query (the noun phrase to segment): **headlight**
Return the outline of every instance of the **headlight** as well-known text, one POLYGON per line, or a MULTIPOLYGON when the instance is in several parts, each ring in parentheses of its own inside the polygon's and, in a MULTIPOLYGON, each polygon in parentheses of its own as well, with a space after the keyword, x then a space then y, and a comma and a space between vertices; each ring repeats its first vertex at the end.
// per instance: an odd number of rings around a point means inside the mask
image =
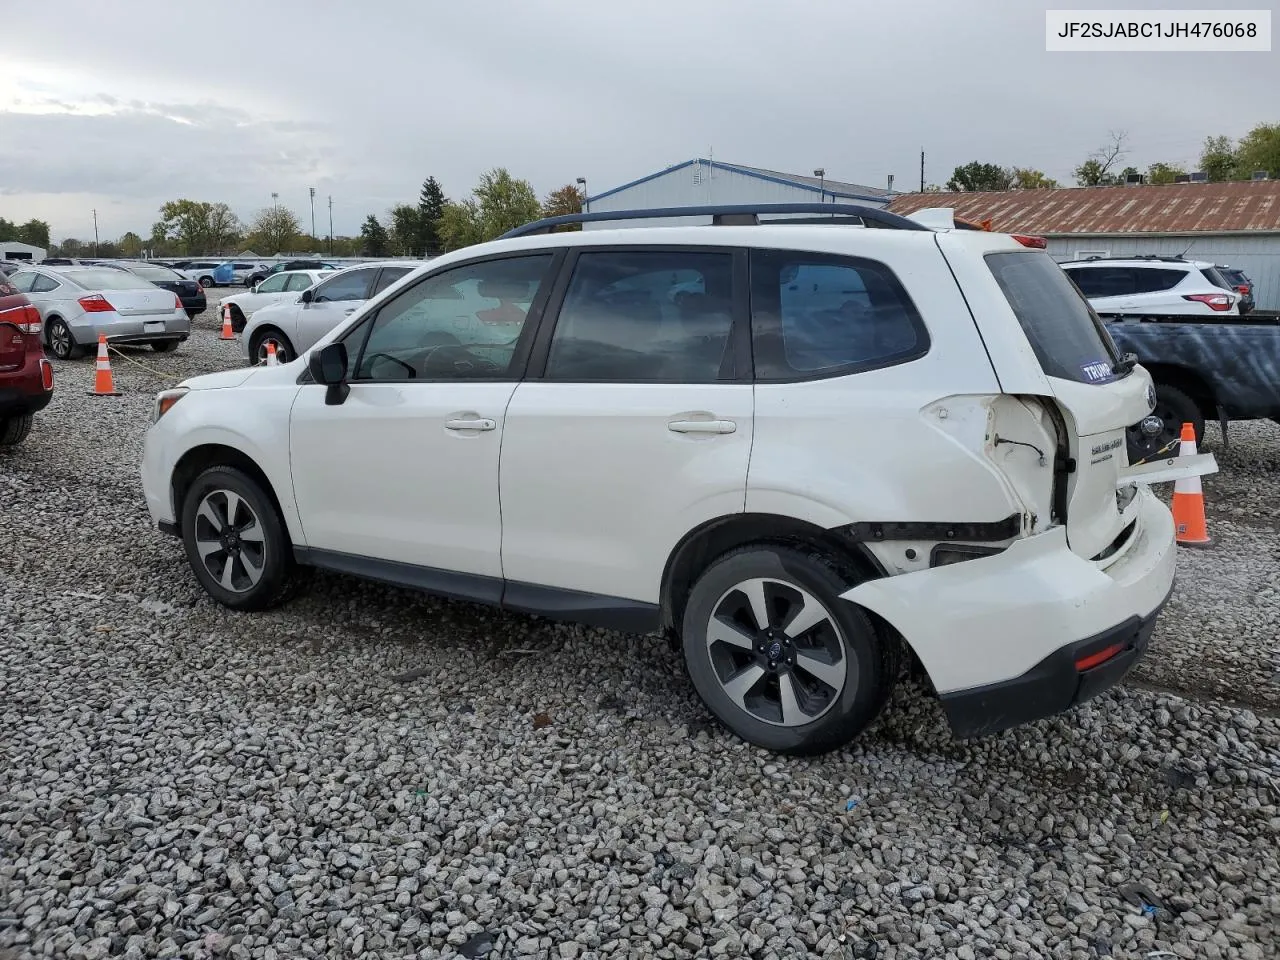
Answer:
POLYGON ((190 391, 184 386, 160 392, 156 397, 153 405, 152 422, 156 422, 166 413, 184 396, 190 391))

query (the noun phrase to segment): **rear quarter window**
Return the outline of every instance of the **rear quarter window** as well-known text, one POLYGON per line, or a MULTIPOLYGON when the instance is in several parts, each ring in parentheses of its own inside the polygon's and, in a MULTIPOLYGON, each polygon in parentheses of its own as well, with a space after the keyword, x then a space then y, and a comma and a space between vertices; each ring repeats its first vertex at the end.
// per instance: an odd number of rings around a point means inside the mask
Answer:
POLYGON ((997 283, 1007 299, 1046 375, 1082 383, 1104 383, 1120 378, 1113 368, 1120 356, 1104 326, 1086 300, 1060 267, 1045 254, 1033 251, 1011 251, 987 254, 985 259, 997 283))

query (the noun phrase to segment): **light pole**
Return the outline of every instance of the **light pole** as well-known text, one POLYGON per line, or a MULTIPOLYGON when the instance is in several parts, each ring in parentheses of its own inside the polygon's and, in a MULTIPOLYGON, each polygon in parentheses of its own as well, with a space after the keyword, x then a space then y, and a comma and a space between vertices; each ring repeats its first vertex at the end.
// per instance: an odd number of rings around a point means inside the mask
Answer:
POLYGON ((333 256, 333 203, 332 196, 328 195, 329 221, 329 256, 333 256))
POLYGON ((825 202, 825 189, 824 185, 825 173, 825 168, 816 168, 813 172, 814 176, 819 178, 820 182, 820 202, 825 202))
POLYGON ((587 191, 587 180, 583 177, 577 177, 576 182, 580 188, 583 200, 583 212, 585 213, 589 212, 589 205, 587 191))
POLYGON ((315 242, 315 216, 314 203, 316 191, 314 187, 310 187, 309 190, 310 195, 311 217, 311 233, 312 241, 315 242))

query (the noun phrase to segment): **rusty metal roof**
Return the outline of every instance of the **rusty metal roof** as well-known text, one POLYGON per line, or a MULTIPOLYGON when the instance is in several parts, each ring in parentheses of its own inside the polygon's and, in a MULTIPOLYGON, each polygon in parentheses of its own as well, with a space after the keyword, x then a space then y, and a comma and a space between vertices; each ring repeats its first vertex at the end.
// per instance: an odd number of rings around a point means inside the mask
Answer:
POLYGON ((1280 232, 1280 180, 1215 183, 1199 183, 1023 190, 999 192, 956 192, 904 194, 895 198, 887 209, 903 215, 928 207, 952 207, 956 215, 975 220, 991 218, 993 231, 1064 235, 1175 233, 1182 234, 1264 231, 1280 232))

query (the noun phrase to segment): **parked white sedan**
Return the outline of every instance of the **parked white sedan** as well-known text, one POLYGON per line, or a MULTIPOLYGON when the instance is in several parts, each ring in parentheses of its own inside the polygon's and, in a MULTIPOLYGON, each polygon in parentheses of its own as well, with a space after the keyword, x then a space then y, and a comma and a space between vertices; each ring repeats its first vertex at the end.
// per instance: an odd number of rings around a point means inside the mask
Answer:
POLYGON ((355 266, 333 273, 316 285, 290 300, 259 308, 247 322, 243 332, 249 363, 254 364, 266 361, 268 343, 273 344, 280 363, 287 362, 299 356, 368 300, 424 264, 421 260, 383 261, 355 266))
POLYGON ((273 274, 248 291, 224 297, 217 303, 219 321, 225 307, 230 305, 232 326, 236 334, 244 330, 247 321, 257 310, 273 304, 297 300, 301 292, 313 286, 334 272, 330 270, 296 270, 273 274))
POLYGON ((41 314, 46 346, 58 359, 67 360, 94 347, 100 334, 117 344, 148 344, 158 352, 171 352, 190 335, 190 320, 178 295, 124 270, 101 267, 66 266, 62 267, 29 267, 12 274, 8 282, 25 294, 41 314))

